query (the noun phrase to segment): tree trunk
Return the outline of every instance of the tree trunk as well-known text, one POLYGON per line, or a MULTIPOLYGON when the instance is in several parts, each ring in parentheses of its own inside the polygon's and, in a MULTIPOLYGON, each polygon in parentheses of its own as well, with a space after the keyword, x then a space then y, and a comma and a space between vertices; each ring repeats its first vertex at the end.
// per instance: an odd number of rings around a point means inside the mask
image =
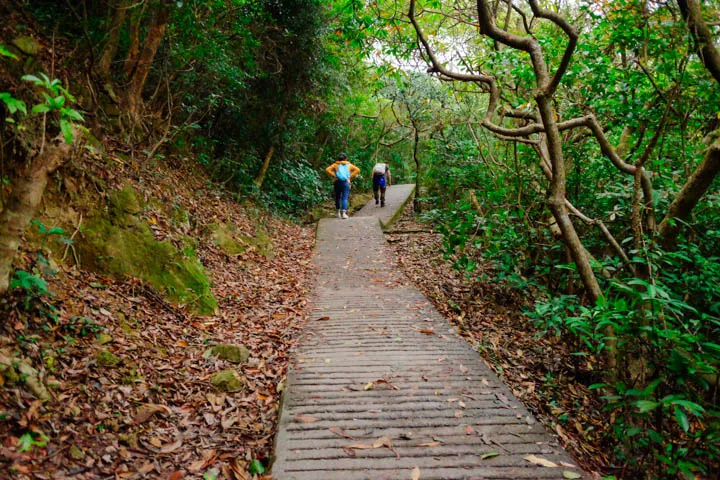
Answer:
POLYGON ((420 160, 418 156, 418 152, 419 136, 418 130, 415 126, 414 131, 413 157, 416 167, 416 180, 413 203, 413 208, 416 213, 421 213, 422 209, 420 192, 421 186, 421 169, 420 160))
POLYGON ((126 76, 129 80, 133 76, 137 63, 140 50, 140 29, 142 22, 142 18, 148 2, 144 2, 142 8, 136 10, 131 16, 129 23, 130 25, 130 46, 124 62, 123 68, 126 76))
POLYGON ((681 13, 692 36, 694 37, 700 59, 716 81, 720 84, 720 52, 716 49, 712 32, 703 19, 701 7, 697 0, 677 0, 681 13))
POLYGON ((566 206, 566 175, 560 135, 555 118, 556 113, 552 104, 552 98, 540 95, 536 99, 547 137, 547 144, 548 154, 552 167, 552 175, 548 200, 549 207, 563 235, 564 242, 570 250, 573 260, 577 266, 580 277, 593 303, 602 296, 602 291, 591 266, 589 257, 574 227, 566 206))
POLYGON ((9 197, 4 209, 0 214, 0 297, 8 292, 13 263, 28 224, 32 219, 41 200, 50 175, 67 159, 71 146, 63 142, 47 148, 44 153, 34 159, 27 171, 18 181, 9 197))
POLYGON ((271 145, 266 155, 265 155, 263 163, 259 172, 254 180, 254 182, 258 189, 262 189, 261 188, 263 184, 273 155, 275 150, 275 146, 271 145))
POLYGON ((699 167, 692 174, 676 197, 670 205, 666 214, 659 227, 660 242, 666 250, 674 247, 682 226, 681 222, 688 220, 692 211, 700 199, 709 188, 720 171, 720 138, 716 138, 707 151, 705 156, 699 167))
POLYGON ((127 10, 127 0, 123 0, 118 3, 118 6, 115 10, 108 35, 108 39, 106 43, 101 57, 98 63, 98 71, 101 75, 108 76, 110 72, 111 65, 116 55, 119 44, 120 34, 125 22, 127 10))
POLYGON ((254 182, 259 189, 261 188, 264 182, 271 160, 276 149, 276 143, 278 142, 279 134, 285 123, 288 114, 287 108, 283 105, 280 117, 278 123, 277 131, 273 139, 268 151, 265 156, 260 170, 254 180, 254 182))
POLYGON ((139 125, 142 101, 142 94, 144 86, 153 63, 153 61, 164 35, 169 20, 170 8, 163 3, 158 8, 153 19, 152 25, 148 33, 138 59, 136 68, 130 80, 130 84, 128 88, 128 106, 129 112, 134 121, 139 125))

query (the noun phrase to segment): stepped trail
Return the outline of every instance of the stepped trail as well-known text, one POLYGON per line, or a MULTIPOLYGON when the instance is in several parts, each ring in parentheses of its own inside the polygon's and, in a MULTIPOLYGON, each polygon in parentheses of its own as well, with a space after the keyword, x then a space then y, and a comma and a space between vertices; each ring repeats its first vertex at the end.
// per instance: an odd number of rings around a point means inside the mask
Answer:
POLYGON ((314 261, 320 271, 314 292, 313 313, 293 359, 284 396, 277 439, 273 477, 279 480, 358 479, 453 479, 586 478, 568 455, 511 393, 468 344, 402 273, 384 239, 380 224, 389 224, 413 193, 413 185, 398 185, 388 188, 386 208, 376 207, 373 200, 351 219, 324 219, 319 223, 314 261))

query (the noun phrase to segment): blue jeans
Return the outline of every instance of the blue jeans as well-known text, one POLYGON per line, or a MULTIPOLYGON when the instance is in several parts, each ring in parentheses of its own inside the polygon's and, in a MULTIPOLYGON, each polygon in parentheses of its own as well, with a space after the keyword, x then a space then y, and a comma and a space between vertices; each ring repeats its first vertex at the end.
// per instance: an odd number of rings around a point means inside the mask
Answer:
POLYGON ((335 201, 336 209, 341 210, 348 210, 348 201, 350 190, 350 181, 344 181, 336 180, 334 185, 335 201))

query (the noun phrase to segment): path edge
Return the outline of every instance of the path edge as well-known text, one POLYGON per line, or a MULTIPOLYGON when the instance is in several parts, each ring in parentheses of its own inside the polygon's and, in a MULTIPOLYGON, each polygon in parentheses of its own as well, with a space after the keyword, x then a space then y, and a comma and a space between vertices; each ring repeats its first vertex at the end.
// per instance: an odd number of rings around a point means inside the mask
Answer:
POLYGON ((392 216, 387 222, 383 222, 380 218, 378 220, 382 231, 385 232, 393 224, 403 215, 408 204, 414 197, 415 193, 415 189, 417 188, 416 184, 413 184, 413 187, 410 193, 404 201, 398 208, 392 216))

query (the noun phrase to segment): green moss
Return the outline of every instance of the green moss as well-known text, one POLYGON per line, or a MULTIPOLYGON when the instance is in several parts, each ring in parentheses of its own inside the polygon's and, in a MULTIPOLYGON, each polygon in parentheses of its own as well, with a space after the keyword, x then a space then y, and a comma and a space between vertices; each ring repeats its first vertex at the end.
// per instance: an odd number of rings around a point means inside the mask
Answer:
POLYGON ((210 289, 210 283, 202 265, 194 255, 185 255, 168 241, 156 241, 150 229, 143 219, 135 215, 141 208, 134 191, 130 186, 111 194, 109 209, 111 214, 109 219, 100 212, 96 212, 87 221, 85 230, 77 246, 84 266, 95 271, 120 277, 128 275, 141 279, 174 303, 188 305, 200 314, 213 314, 217 309, 217 302, 210 289))
POLYGON ((211 352, 216 357, 235 363, 242 363, 248 360, 250 356, 250 351, 243 346, 238 346, 226 344, 220 344, 212 347, 211 352))
POLYGON ((121 359, 114 355, 110 352, 106 350, 101 350, 95 355, 95 359, 98 365, 104 367, 112 367, 116 365, 122 361, 121 359))
POLYGON ((272 257, 273 253, 273 247, 272 240, 270 236, 265 229, 261 227, 257 227, 255 237, 249 241, 258 249, 258 250, 263 256, 268 257, 272 257))
POLYGON ((13 39, 12 43, 25 54, 33 56, 38 54, 42 48, 39 42, 33 38, 28 36, 20 36, 14 39, 13 39))
POLYGON ((239 374, 234 370, 224 370, 216 373, 212 379, 212 384, 219 390, 227 392, 235 392, 241 390, 243 387, 243 381, 239 374))
POLYGON ((234 226, 229 226, 225 224, 211 225, 213 242, 225 253, 229 255, 234 255, 243 253, 247 248, 245 245, 237 241, 234 236, 237 232, 234 226))
POLYGON ((122 189, 114 191, 108 195, 108 206, 111 217, 116 221, 128 220, 128 216, 136 215, 141 212, 143 207, 137 197, 137 193, 132 186, 126 185, 122 189))
POLYGON ((78 447, 76 445, 72 445, 69 450, 69 454, 72 459, 78 461, 82 460, 85 456, 84 452, 78 447))

